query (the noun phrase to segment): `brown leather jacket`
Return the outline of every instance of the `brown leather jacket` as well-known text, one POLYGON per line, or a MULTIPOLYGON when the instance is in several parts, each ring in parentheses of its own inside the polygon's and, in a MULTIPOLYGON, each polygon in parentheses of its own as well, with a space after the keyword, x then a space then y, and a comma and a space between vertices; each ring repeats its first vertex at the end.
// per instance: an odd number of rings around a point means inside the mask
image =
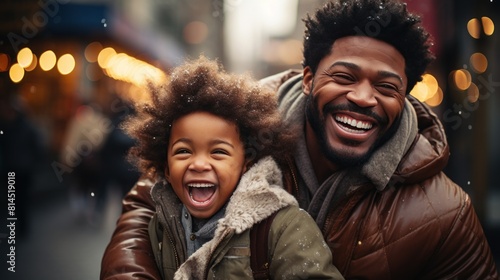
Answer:
MULTIPOLYGON (((320 226, 330 247, 334 253, 334 264, 347 279, 499 279, 489 246, 468 195, 441 172, 448 159, 449 151, 443 128, 437 117, 423 104, 409 97, 418 118, 418 133, 408 150, 400 161, 395 172, 391 176, 391 183, 383 189, 376 189, 371 181, 359 180, 328 202, 331 207, 320 226)), ((150 195, 151 183, 140 180, 123 200, 123 212, 111 241, 106 249, 102 263, 101 279, 160 279, 150 247, 147 226, 154 211, 150 195)), ((289 183, 290 189, 304 208, 311 208, 311 197, 305 198, 307 192, 296 164, 290 159, 289 170, 285 174, 285 180, 289 183)), ((298 72, 291 71, 263 80, 265 84, 275 89, 298 72)), ((320 198, 320 203, 326 203, 320 198)))

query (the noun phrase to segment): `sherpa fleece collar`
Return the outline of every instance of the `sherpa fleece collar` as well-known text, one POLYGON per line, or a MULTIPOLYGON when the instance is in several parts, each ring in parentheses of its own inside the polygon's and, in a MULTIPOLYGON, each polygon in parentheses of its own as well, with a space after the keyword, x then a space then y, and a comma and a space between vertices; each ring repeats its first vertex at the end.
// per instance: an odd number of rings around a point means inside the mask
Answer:
MULTIPOLYGON (((225 216, 219 220, 218 225, 213 239, 205 244, 193 254, 184 262, 176 273, 174 279, 203 279, 205 272, 202 268, 206 268, 209 261, 209 257, 214 251, 227 234, 232 233, 239 234, 266 218, 276 211, 291 205, 298 205, 296 199, 282 188, 282 175, 280 170, 275 161, 270 157, 265 157, 252 166, 242 177, 227 206, 225 216)), ((152 194, 155 202, 160 202, 157 197, 161 193, 168 192, 172 195, 171 187, 166 187, 162 184, 158 184, 153 187, 152 194)), ((176 211, 176 209, 170 209, 176 211)))

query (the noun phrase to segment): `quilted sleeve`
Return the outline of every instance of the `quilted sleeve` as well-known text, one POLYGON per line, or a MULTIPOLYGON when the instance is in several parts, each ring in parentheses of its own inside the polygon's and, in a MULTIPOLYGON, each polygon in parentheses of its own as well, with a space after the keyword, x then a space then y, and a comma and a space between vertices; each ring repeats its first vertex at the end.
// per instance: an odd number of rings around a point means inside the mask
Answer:
MULTIPOLYGON (((450 216, 451 221, 449 231, 444 237, 439 247, 430 263, 431 268, 425 278, 430 279, 499 279, 498 273, 495 264, 490 248, 483 231, 482 227, 473 207, 469 196, 458 186, 452 182, 448 180, 448 186, 458 198, 461 203, 455 215, 450 216)), ((445 225, 448 221, 443 221, 445 225)))
POLYGON ((148 233, 148 225, 154 213, 154 204, 151 198, 150 193, 152 185, 149 181, 139 181, 124 198, 122 204, 122 213, 117 222, 116 228, 106 249, 102 260, 101 267, 100 279, 161 279, 160 274, 156 265, 148 233))

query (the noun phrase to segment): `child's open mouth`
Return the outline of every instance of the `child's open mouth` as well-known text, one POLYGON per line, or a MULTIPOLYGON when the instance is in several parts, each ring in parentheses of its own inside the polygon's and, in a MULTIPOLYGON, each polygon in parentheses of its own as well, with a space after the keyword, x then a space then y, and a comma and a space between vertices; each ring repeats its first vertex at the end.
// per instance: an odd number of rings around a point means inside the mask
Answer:
POLYGON ((205 203, 209 201, 212 197, 214 194, 216 190, 215 184, 203 183, 191 183, 193 184, 188 184, 189 191, 189 195, 192 201, 196 203, 205 203))

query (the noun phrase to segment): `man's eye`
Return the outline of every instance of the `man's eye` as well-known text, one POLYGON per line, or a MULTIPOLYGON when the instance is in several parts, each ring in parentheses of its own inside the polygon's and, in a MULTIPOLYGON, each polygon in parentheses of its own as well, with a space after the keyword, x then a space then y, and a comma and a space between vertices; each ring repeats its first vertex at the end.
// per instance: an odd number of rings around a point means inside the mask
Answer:
POLYGON ((334 79, 336 82, 341 83, 350 83, 354 81, 354 78, 347 74, 341 73, 336 73, 331 75, 334 79))
POLYGON ((379 84, 378 87, 382 89, 395 91, 399 91, 398 90, 397 86, 396 86, 392 84, 382 83, 384 84, 379 84))

